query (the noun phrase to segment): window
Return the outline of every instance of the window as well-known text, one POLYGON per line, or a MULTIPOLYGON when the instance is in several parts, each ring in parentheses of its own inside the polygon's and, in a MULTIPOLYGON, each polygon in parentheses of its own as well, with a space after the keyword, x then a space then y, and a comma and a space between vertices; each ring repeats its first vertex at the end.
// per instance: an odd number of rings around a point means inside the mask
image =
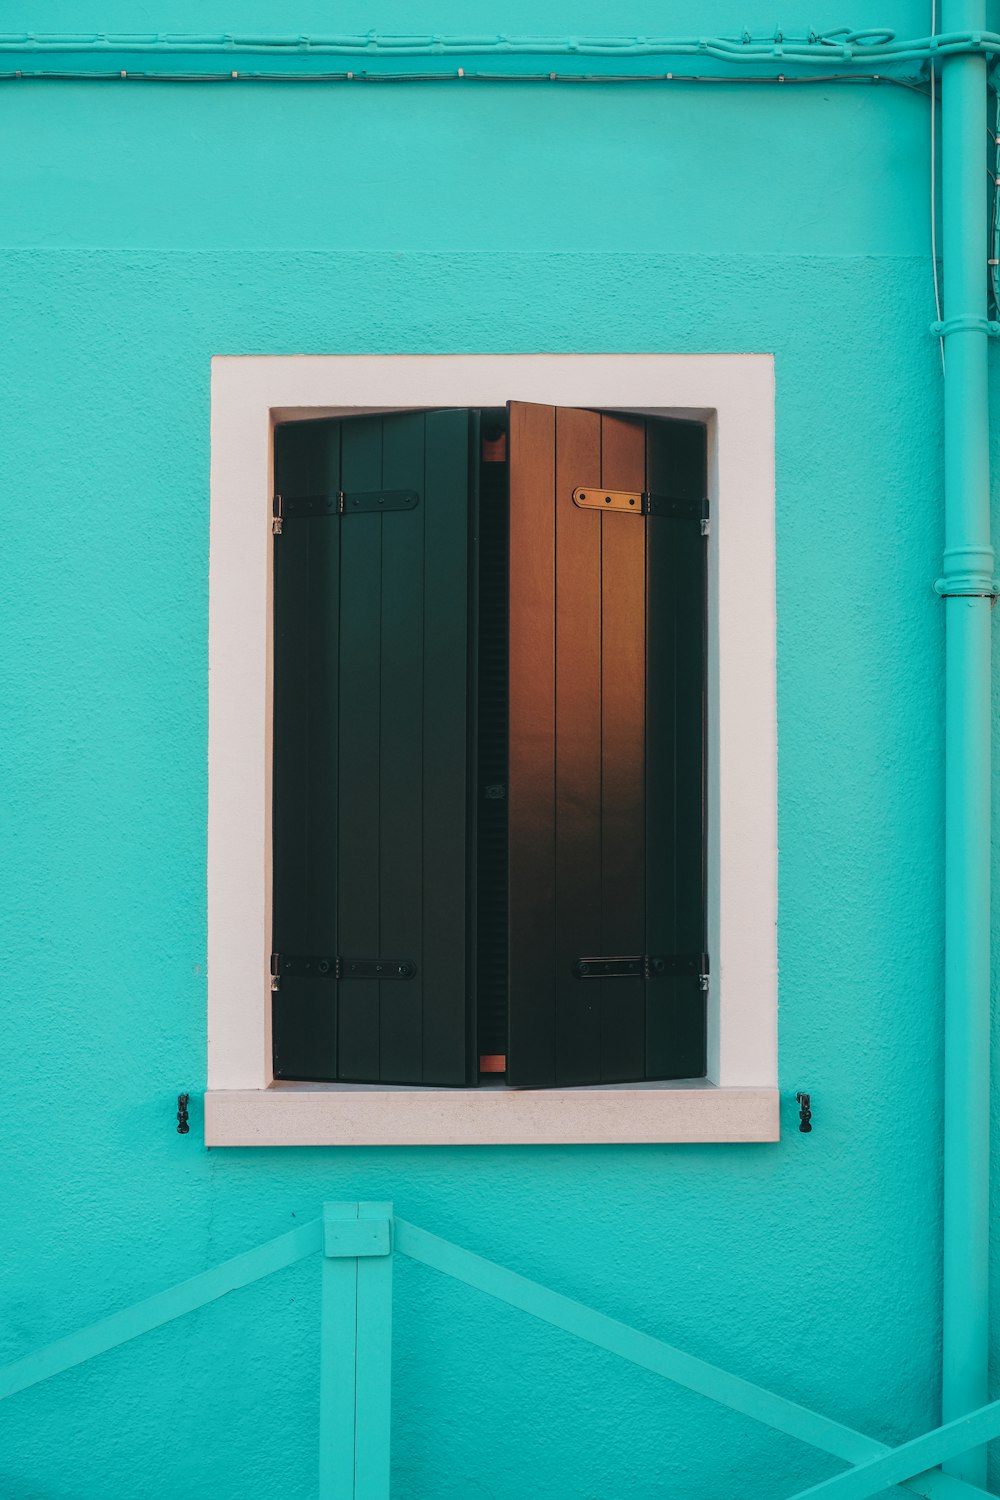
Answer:
POLYGON ((209 1077, 205 1132, 209 1144, 775 1139, 775 811, 772 371, 769 356, 404 356, 222 359, 213 362, 209 860, 209 1077), (510 767, 488 766, 504 706, 485 659, 499 638, 486 596, 510 605, 510 767), (354 803, 341 791, 312 824, 328 832, 302 849, 303 806, 325 794, 298 773, 327 745, 341 758, 339 786, 369 787, 354 803), (448 888, 415 918, 399 895, 371 900, 372 868, 414 886, 415 842, 448 888), (295 963, 397 963, 408 972, 391 981, 356 970, 354 997, 379 992, 344 1028, 346 980, 315 979, 295 963), (349 839, 368 867, 367 931, 341 923, 349 839), (283 512, 279 538, 269 534, 273 490, 289 504, 345 495, 341 519, 283 512), (414 466, 414 443, 451 477, 450 526, 414 466), (510 569, 499 576, 488 524, 502 518, 505 458, 512 496, 510 569), (379 710, 398 697, 404 731, 380 743, 372 775, 373 681, 379 710), (554 496, 566 457, 573 468, 572 532, 554 533, 554 496), (704 622, 704 556, 708 550, 708 756, 699 737, 704 622), (338 931, 294 928, 321 890, 333 895, 338 931), (512 902, 496 915, 497 848, 509 844, 512 902), (671 995, 658 1036, 649 1004, 601 998, 657 991, 671 995), (567 566, 547 601, 537 594, 548 546, 567 566), (499 1001, 507 927, 516 980, 509 1019, 499 1001), (559 666, 590 684, 571 699, 551 688, 559 666), (559 879, 529 889, 540 842, 559 879), (580 970, 588 962, 648 965, 651 976, 580 970), (592 723, 553 735, 568 702, 592 723), (649 607, 618 622, 614 603, 644 596, 649 607), (414 792, 451 815, 416 820, 414 792), (308 618, 337 619, 335 653, 308 618), (652 856, 665 839, 684 852, 677 868, 652 856), (606 603, 603 641, 594 652, 595 598, 606 603), (712 533, 706 545, 697 508, 708 488, 712 533), (385 839, 410 848, 405 861, 381 859, 385 839), (657 564, 656 536, 670 534, 672 563, 657 564), (303 697, 295 676, 338 685, 303 697), (316 590, 323 551, 344 550, 316 590), (608 581, 624 568, 642 587, 622 590, 608 581), (657 516, 657 496, 691 512, 657 516), (364 551, 379 533, 378 579, 364 551), (679 657, 697 666, 685 684, 675 674, 679 657), (277 994, 270 992, 270 954, 278 953, 277 994), (644 692, 667 671, 670 693, 644 692), (591 483, 613 496, 590 508, 591 483), (573 569, 588 586, 563 589, 573 569), (677 656, 683 630, 699 638, 677 656), (315 889, 301 902, 303 870, 315 889), (428 636, 448 649, 428 655, 428 636))
POLYGON ((515 402, 503 410, 444 410, 279 424, 275 433, 272 1038, 275 1078, 468 1086, 483 1080, 533 1087, 703 1077, 706 1072, 704 790, 707 512, 705 426, 696 423, 515 402))

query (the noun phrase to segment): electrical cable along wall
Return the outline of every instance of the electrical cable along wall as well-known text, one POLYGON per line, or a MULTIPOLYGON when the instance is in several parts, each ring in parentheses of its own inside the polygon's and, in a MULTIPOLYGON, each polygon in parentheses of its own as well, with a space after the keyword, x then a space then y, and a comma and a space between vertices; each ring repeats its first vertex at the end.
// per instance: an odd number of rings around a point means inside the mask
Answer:
POLYGON ((158 35, 0 34, 0 58, 10 59, 0 79, 58 78, 211 81, 219 80, 326 81, 443 79, 450 71, 440 63, 451 62, 451 76, 485 76, 478 58, 502 60, 504 70, 488 70, 491 81, 552 76, 537 66, 551 63, 566 78, 592 75, 604 81, 642 77, 670 80, 683 77, 739 79, 752 66, 774 69, 773 78, 788 79, 799 68, 843 71, 844 78, 860 74, 892 80, 901 66, 973 52, 988 58, 1000 54, 1000 35, 982 27, 900 39, 891 28, 837 28, 798 35, 777 30, 771 37, 756 37, 746 30, 740 37, 694 36, 551 37, 526 35, 379 35, 282 36, 257 34, 199 35, 158 35), (699 71, 648 73, 648 61, 656 59, 697 58, 699 71), (392 67, 401 60, 426 59, 434 62, 434 70, 392 67), (617 62, 617 75, 604 66, 594 74, 591 59, 617 62), (328 60, 341 57, 356 65, 331 71, 328 60))

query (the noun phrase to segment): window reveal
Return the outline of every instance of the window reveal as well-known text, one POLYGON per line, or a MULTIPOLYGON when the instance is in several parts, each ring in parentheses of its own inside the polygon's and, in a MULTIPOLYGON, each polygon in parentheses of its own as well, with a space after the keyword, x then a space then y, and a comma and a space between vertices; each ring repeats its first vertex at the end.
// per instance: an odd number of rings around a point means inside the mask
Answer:
POLYGON ((274 574, 273 1035, 276 1078, 461 1085, 501 1075, 514 1087, 698 1077, 705 1073, 705 873, 704 840, 705 644, 705 430, 695 423, 511 403, 507 413, 448 411, 282 424, 277 428, 274 574))

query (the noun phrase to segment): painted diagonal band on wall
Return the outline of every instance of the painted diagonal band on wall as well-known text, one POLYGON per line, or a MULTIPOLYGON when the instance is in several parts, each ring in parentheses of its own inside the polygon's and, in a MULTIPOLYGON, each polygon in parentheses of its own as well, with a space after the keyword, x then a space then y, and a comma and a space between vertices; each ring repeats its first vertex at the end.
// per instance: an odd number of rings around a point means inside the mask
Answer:
MULTIPOLYGON (((992 1500, 985 1490, 927 1466, 941 1462, 1000 1434, 1000 1401, 895 1448, 784 1398, 391 1215, 391 1204, 327 1204, 326 1219, 336 1229, 340 1222, 372 1219, 390 1225, 389 1247, 358 1242, 356 1255, 328 1238, 324 1263, 324 1343, 321 1493, 387 1500, 392 1249, 656 1374, 854 1465, 852 1469, 794 1497, 829 1496, 831 1500, 864 1500, 897 1483, 930 1500, 992 1500), (355 1375, 349 1410, 344 1403, 343 1376, 348 1367, 355 1375), (357 1291, 361 1267, 372 1284, 362 1301, 357 1291), (338 1271, 346 1277, 347 1297, 339 1296, 338 1271), (367 1413, 359 1431, 356 1414, 367 1413), (359 1474, 366 1476, 364 1490, 358 1488, 359 1474)), ((0 1370, 0 1401, 324 1249, 323 1223, 318 1219, 20 1359, 0 1370)))
MULTIPOLYGON (((415 1260, 642 1367, 773 1428, 853 1464, 896 1457, 897 1450, 663 1342, 400 1219, 395 1219, 395 1248, 415 1260)), ((986 1491, 945 1474, 934 1471, 903 1480, 912 1491, 934 1500, 990 1500, 986 1491)), ((1000 1407, 993 1423, 1000 1431, 1000 1407)), ((967 1446, 978 1440, 973 1432, 967 1446)))
POLYGON ((1000 1401, 996 1401, 918 1437, 881 1456, 870 1460, 842 1474, 798 1494, 792 1500, 806 1500, 810 1497, 826 1497, 830 1500, 868 1500, 891 1486, 906 1482, 915 1472, 920 1483, 935 1477, 933 1472, 919 1473, 927 1466, 947 1461, 1000 1435, 1000 1401))
POLYGON ((322 1224, 317 1220, 270 1241, 88 1327, 33 1352, 0 1369, 0 1400, 93 1358, 219 1298, 310 1256, 321 1248, 322 1224))

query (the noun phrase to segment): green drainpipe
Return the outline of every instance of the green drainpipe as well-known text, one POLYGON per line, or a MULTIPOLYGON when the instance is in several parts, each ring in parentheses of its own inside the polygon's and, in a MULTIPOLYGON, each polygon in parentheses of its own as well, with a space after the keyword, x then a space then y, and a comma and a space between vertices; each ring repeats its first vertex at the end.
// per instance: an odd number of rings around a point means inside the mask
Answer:
MULTIPOLYGON (((944 389, 945 542, 943 574, 937 585, 946 613, 945 977, 943 1296, 942 1418, 948 1422, 988 1401, 988 1269, 990 946, 990 642, 994 558, 990 543, 989 500, 987 350, 987 199, 984 164, 987 124, 987 65, 985 56, 967 53, 942 58, 942 190, 945 372, 944 389)), ((985 0, 943 0, 942 30, 986 31, 985 0)), ((979 1447, 947 1466, 952 1473, 982 1487, 986 1481, 986 1449, 979 1447)))

